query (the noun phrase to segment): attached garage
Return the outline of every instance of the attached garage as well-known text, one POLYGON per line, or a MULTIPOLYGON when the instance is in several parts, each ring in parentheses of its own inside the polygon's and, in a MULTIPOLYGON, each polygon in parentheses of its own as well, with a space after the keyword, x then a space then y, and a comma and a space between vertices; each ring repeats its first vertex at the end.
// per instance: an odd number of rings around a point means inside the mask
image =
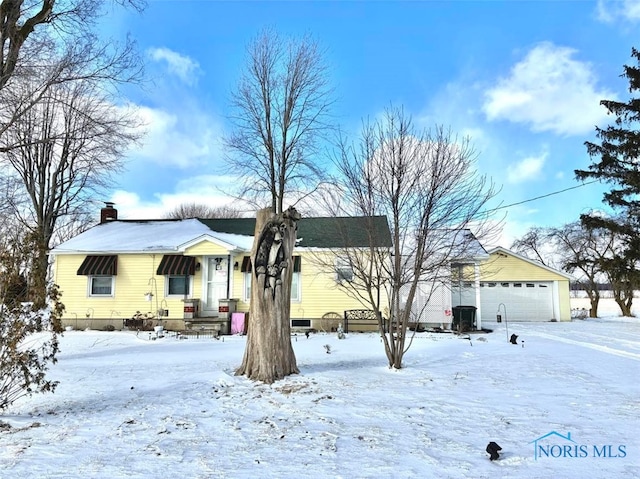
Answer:
MULTIPOLYGON (((561 271, 546 266, 539 262, 527 258, 504 248, 499 247, 489 251, 489 259, 480 264, 480 311, 482 322, 496 322, 499 309, 502 316, 506 314, 508 321, 529 321, 533 322, 566 321, 571 320, 570 307, 569 284, 571 276, 561 271)), ((454 305, 475 305, 475 292, 472 284, 468 283, 463 285, 461 290, 453 286, 452 296, 454 305)))

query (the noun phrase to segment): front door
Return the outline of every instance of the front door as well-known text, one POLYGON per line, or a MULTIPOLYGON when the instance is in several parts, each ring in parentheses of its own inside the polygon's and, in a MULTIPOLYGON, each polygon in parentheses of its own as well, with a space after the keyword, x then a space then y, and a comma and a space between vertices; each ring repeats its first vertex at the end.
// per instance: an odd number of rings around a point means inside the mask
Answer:
POLYGON ((205 295, 202 310, 203 316, 218 316, 219 299, 227 298, 229 271, 228 256, 211 256, 206 258, 206 271, 204 272, 206 276, 205 295))

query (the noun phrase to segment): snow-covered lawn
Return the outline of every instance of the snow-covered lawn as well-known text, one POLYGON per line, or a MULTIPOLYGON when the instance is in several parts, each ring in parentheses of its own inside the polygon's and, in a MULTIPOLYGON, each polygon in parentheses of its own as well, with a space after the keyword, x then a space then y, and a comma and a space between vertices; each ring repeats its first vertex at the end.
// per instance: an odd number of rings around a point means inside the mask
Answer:
POLYGON ((301 373, 267 387, 232 375, 242 358, 246 338, 183 340, 167 337, 153 342, 128 332, 66 331, 58 364, 50 372, 61 383, 56 393, 22 400, 0 416, 0 478, 46 478, 413 478, 637 478, 640 470, 640 320, 627 317, 567 323, 509 324, 509 334, 516 333, 525 344, 509 345, 504 323, 492 325, 494 333, 473 335, 471 341, 448 334, 419 334, 406 357, 406 368, 397 372, 387 369, 380 339, 373 334, 351 334, 341 341, 334 335, 297 335, 293 341, 301 373), (502 446, 501 459, 492 463, 484 449, 490 440, 502 446))

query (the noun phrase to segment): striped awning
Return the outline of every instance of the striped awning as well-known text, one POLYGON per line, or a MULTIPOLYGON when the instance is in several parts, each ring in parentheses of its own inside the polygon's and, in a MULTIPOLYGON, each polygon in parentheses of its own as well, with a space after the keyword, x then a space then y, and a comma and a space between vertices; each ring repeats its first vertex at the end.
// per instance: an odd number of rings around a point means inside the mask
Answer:
POLYGON ((78 270, 76 275, 108 275, 112 276, 117 274, 117 255, 87 255, 78 270))
POLYGON ((195 275, 195 257, 179 255, 164 255, 157 270, 157 275, 195 275))
MULTIPOLYGON (((241 272, 245 273, 252 271, 251 258, 248 256, 244 256, 241 267, 241 272)), ((301 272, 301 256, 293 256, 293 272, 301 272)))
POLYGON ((252 270, 251 258, 248 256, 244 256, 243 259, 241 267, 241 272, 245 273, 253 271, 252 270))

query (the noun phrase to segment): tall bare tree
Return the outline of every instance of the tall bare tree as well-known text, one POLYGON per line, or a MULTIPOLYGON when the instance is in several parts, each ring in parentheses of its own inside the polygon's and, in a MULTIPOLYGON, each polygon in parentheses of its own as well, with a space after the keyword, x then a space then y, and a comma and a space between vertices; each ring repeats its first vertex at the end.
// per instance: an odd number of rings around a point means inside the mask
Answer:
POLYGON ((328 117, 332 102, 327 70, 318 45, 309 38, 283 40, 275 31, 265 30, 248 46, 248 60, 237 89, 232 93, 233 114, 230 118, 235 129, 225 142, 231 153, 228 162, 231 174, 240 178, 238 196, 257 205, 271 204, 257 215, 254 246, 252 253, 254 268, 247 343, 243 362, 236 373, 268 383, 298 371, 290 339, 290 296, 296 223, 300 215, 295 209, 284 209, 285 198, 298 197, 316 187, 322 172, 317 156, 318 143, 330 129, 328 117), (265 248, 272 249, 265 261, 265 248))
POLYGON ((23 225, 31 230, 35 246, 32 276, 34 280, 34 301, 44 300, 48 264, 47 253, 57 228, 70 221, 76 222, 91 204, 92 197, 111 186, 111 179, 122 169, 125 150, 137 137, 135 119, 127 109, 115 107, 104 94, 100 82, 78 80, 73 82, 52 86, 39 102, 18 118, 0 138, 0 145, 8 147, 2 157, 24 189, 24 194, 28 199, 26 207, 16 207, 16 212, 20 213, 23 225))
POLYGON ((231 153, 227 161, 231 173, 239 177, 240 181, 238 196, 264 206, 268 201, 274 213, 283 213, 285 196, 290 197, 301 195, 317 186, 322 171, 317 156, 319 143, 330 129, 329 111, 333 102, 328 82, 328 73, 318 45, 308 37, 300 39, 283 39, 273 30, 264 30, 249 46, 247 64, 238 86, 231 96, 233 133, 224 141, 231 153))
POLYGON ((467 138, 458 138, 442 127, 424 131, 415 128, 409 116, 400 108, 389 107, 379 120, 364 125, 359 141, 353 142, 343 141, 335 160, 340 175, 337 180, 338 196, 344 199, 335 215, 387 216, 393 243, 388 249, 378 247, 380 242, 375 229, 368 229, 370 248, 346 248, 340 252, 342 263, 353 269, 353 279, 339 283, 339 287, 375 311, 389 366, 401 369, 404 355, 411 343, 407 335, 414 300, 420 287, 426 284, 434 284, 449 277, 452 261, 472 257, 481 252, 471 250, 476 238, 466 228, 472 227, 480 236, 490 231, 488 219, 482 210, 495 193, 493 185, 474 168, 476 154, 467 138))
POLYGON ((193 203, 182 203, 163 216, 167 219, 175 219, 198 218, 208 219, 217 218, 239 218, 243 216, 242 211, 231 206, 215 206, 204 204, 193 203))

